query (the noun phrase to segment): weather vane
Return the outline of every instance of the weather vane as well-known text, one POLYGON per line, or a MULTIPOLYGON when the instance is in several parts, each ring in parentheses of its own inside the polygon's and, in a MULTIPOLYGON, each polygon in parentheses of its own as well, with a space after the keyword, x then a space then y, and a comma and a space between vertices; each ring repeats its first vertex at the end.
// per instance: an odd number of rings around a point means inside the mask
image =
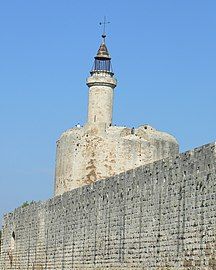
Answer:
POLYGON ((104 21, 99 23, 101 24, 99 25, 103 25, 103 32, 102 37, 104 42, 105 42, 106 34, 106 25, 110 23, 110 22, 106 20, 106 16, 104 16, 104 21))

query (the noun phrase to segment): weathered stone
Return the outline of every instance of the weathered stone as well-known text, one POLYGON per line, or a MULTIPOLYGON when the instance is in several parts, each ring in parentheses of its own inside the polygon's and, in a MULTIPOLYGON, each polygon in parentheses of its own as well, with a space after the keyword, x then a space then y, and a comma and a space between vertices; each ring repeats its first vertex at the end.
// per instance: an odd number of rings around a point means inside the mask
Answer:
POLYGON ((55 195, 63 194, 66 191, 88 184, 92 183, 100 179, 103 179, 140 166, 170 156, 176 156, 178 153, 178 144, 174 137, 166 133, 158 131, 147 125, 142 126, 136 129, 112 126, 103 129, 97 124, 88 124, 82 128, 74 128, 69 130, 62 134, 61 138, 57 141, 57 149, 55 181, 55 195))
POLYGON ((0 262, 0 269, 29 269, 50 269, 54 270, 73 269, 134 269, 159 270, 176 269, 211 270, 215 269, 216 242, 216 146, 215 142, 179 155, 175 158, 169 158, 157 161, 83 187, 72 190, 42 203, 35 203, 24 208, 20 207, 13 212, 5 215, 3 227, 2 250, 0 262), (15 240, 11 241, 14 235, 15 240))

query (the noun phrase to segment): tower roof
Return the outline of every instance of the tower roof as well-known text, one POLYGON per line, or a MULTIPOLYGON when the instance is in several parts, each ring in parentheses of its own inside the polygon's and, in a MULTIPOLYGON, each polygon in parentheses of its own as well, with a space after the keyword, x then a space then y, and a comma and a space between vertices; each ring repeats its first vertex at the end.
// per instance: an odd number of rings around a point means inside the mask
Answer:
POLYGON ((97 55, 96 54, 95 59, 102 60, 110 60, 111 58, 108 51, 107 47, 104 41, 103 41, 100 46, 98 50, 97 55))
POLYGON ((103 40, 98 50, 97 55, 93 58, 95 58, 93 67, 90 73, 92 74, 95 72, 107 72, 111 74, 112 75, 114 74, 112 70, 111 62, 111 58, 108 51, 107 47, 105 43, 105 39, 103 35, 103 40))

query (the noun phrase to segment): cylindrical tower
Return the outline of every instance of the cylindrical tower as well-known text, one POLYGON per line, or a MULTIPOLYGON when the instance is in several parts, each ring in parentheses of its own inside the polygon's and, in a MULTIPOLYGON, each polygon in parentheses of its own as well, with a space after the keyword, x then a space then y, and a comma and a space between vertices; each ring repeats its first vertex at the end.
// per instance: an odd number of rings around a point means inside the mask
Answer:
POLYGON ((105 36, 102 36, 104 39, 95 57, 93 68, 91 72, 90 71, 91 76, 87 80, 87 85, 89 88, 88 114, 88 124, 104 124, 106 127, 112 125, 113 97, 113 91, 117 84, 116 80, 113 76, 114 74, 112 71, 111 62, 111 58, 105 43, 105 36))

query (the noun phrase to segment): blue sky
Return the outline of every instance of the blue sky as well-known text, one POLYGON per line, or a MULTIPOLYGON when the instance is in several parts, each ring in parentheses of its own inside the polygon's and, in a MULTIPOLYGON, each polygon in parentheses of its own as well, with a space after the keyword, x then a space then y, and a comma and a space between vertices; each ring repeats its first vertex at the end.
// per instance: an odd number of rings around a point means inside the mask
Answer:
POLYGON ((0 108, 1 130, 0 136, 1 144, 0 167, 0 215, 17 207, 27 200, 43 200, 52 197, 54 182, 55 142, 63 131, 79 123, 84 124, 86 120, 88 90, 85 84, 85 80, 92 66, 94 56, 100 43, 101 30, 99 23, 105 14, 111 22, 108 26, 107 45, 111 54, 113 67, 118 81, 118 86, 115 91, 115 98, 113 124, 135 127, 144 124, 149 124, 156 128, 173 134, 178 140, 183 151, 214 141, 216 137, 216 127, 215 123, 216 109, 216 1, 204 0, 160 0, 106 1, 40 0, 34 1, 20 0, 6 1, 0 1, 0 108))

